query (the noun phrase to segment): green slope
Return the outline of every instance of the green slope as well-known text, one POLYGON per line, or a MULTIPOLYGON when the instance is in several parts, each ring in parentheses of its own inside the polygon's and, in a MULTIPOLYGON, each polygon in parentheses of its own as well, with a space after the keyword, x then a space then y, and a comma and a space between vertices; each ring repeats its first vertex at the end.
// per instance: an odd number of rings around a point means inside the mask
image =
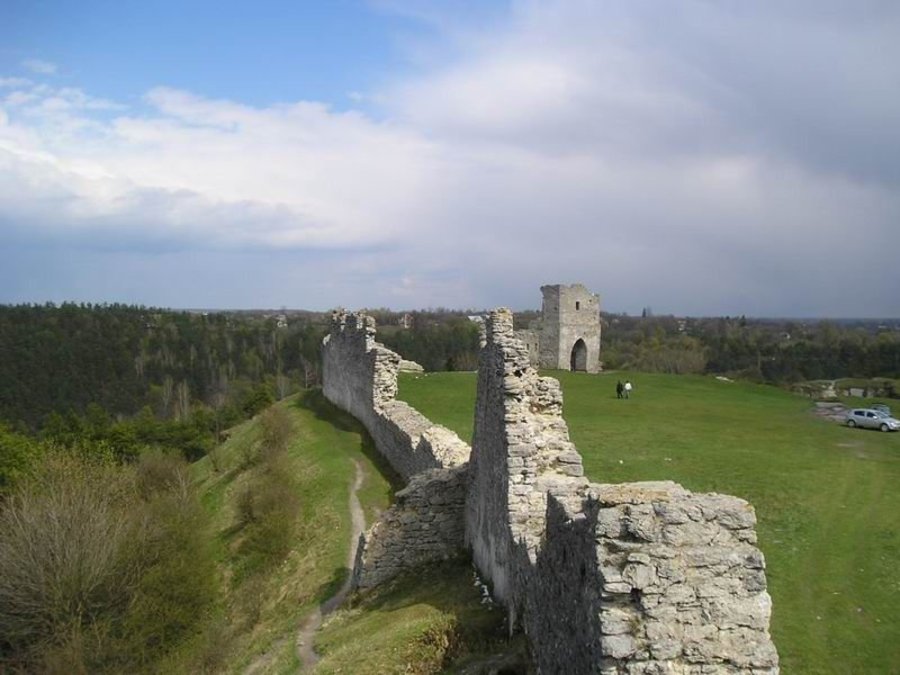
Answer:
MULTIPOLYGON (((900 549, 900 435, 853 430, 811 416, 809 401, 774 388, 707 377, 620 373, 597 376, 554 371, 561 382, 565 396, 564 414, 590 479, 605 482, 672 479, 695 491, 713 491, 741 496, 755 505, 759 521, 758 531, 774 603, 772 630, 785 673, 900 673, 900 578, 897 571, 900 549), (615 380, 630 377, 635 387, 631 400, 616 400, 615 380)), ((466 439, 471 438, 475 374, 402 375, 399 396, 437 422, 447 425, 466 439)))
MULTIPOLYGON (((260 416, 231 430, 230 438, 211 456, 193 465, 197 486, 214 522, 222 602, 206 630, 160 666, 159 673, 296 673, 300 667, 295 648, 296 632, 306 616, 337 589, 348 573, 345 564, 349 548, 350 520, 348 500, 356 461, 362 466, 365 478, 358 495, 369 525, 390 504, 393 478, 358 422, 329 403, 319 391, 310 391, 277 404, 289 414, 293 428, 282 467, 289 477, 289 485, 300 506, 290 530, 291 543, 286 553, 267 563, 248 542, 251 537, 239 517, 241 498, 249 486, 259 485, 272 470, 257 455, 262 434, 260 416)), ((468 565, 458 564, 423 571, 363 597, 354 598, 353 609, 342 609, 328 618, 315 643, 322 659, 315 673, 441 672, 446 666, 470 655, 505 647, 496 639, 502 627, 502 612, 483 608, 468 565)))

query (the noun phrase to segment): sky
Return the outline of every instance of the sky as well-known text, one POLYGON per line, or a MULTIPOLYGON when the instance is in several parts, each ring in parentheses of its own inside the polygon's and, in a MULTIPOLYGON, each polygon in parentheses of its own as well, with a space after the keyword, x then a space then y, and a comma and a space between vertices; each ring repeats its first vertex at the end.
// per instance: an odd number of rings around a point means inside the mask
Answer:
POLYGON ((602 310, 632 313, 806 317, 900 317, 900 2, 823 0, 763 1, 438 0, 212 1, 4 0, 0 4, 0 302, 121 302, 181 308, 539 308, 541 284, 583 283, 601 296, 602 310))

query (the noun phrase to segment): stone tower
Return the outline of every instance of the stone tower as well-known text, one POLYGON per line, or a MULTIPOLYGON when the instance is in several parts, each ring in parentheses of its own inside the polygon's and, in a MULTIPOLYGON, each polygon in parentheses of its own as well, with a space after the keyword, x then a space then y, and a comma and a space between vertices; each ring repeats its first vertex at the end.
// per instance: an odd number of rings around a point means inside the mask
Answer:
POLYGON ((600 369, 599 357, 601 333, 599 319, 599 296, 592 293, 582 284, 565 285, 557 284, 541 286, 543 298, 541 328, 539 336, 539 363, 542 368, 598 373, 600 369))

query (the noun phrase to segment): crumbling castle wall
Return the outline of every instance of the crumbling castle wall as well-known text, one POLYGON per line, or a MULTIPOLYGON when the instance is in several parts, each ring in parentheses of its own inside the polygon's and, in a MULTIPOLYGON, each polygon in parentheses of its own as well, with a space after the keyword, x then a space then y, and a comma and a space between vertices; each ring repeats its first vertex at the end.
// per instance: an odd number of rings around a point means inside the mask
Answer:
POLYGON ((470 464, 470 486, 466 514, 466 539, 476 565, 491 584, 495 598, 508 607, 514 624, 528 587, 519 579, 526 573, 522 566, 533 563, 544 533, 548 493, 570 494, 586 487, 580 456, 568 438, 567 428, 562 418, 562 396, 557 380, 539 377, 529 363, 528 348, 513 335, 512 314, 508 311, 494 311, 486 323, 486 343, 480 355, 473 449, 470 464), (525 558, 514 555, 519 545, 524 546, 525 558))
POLYGON ((527 349, 513 334, 511 312, 497 309, 488 320, 479 376, 476 416, 466 513, 466 536, 478 569, 491 582, 496 597, 508 606, 511 622, 524 627, 540 672, 627 674, 685 673, 690 674, 777 673, 778 659, 768 631, 771 602, 766 590, 763 556, 755 546, 755 514, 744 500, 720 495, 694 495, 674 483, 590 484, 582 477, 581 458, 569 440, 557 381, 540 377, 527 363, 527 349))
POLYGON ((466 472, 470 447, 451 431, 430 421, 406 403, 395 399, 401 357, 375 341, 375 319, 362 313, 338 312, 333 313, 331 330, 323 342, 323 392, 331 402, 354 415, 366 428, 380 453, 408 484, 395 495, 395 504, 361 536, 354 573, 354 587, 367 588, 426 562, 446 559, 462 553, 466 472))
POLYGON ((464 509, 468 482, 467 465, 446 469, 432 469, 413 477, 407 486, 396 494, 394 503, 364 535, 358 548, 352 587, 362 589, 371 588, 387 581, 401 573, 430 562, 448 559, 464 555, 464 509))
POLYGON ((367 429, 379 451, 405 480, 425 470, 457 466, 467 461, 471 449, 454 432, 432 422, 406 403, 395 399, 401 357, 375 341, 375 320, 363 313, 338 312, 333 313, 331 330, 323 342, 323 392, 331 402, 354 415, 367 429))
POLYGON ((483 578, 490 582, 494 597, 508 608, 511 628, 520 627, 526 632, 539 673, 600 673, 604 675, 730 675, 736 673, 777 674, 778 657, 768 633, 771 603, 766 587, 764 558, 756 546, 755 515, 747 501, 717 494, 693 494, 674 483, 591 484, 583 475, 582 458, 571 442, 562 415, 562 394, 557 380, 540 377, 529 362, 529 348, 515 337, 509 310, 495 310, 485 324, 480 361, 473 446, 467 463, 468 447, 448 430, 435 426, 409 406, 394 400, 399 357, 374 341, 374 322, 366 316, 336 313, 324 350, 326 396, 358 417, 372 434, 378 448, 409 482, 383 517, 363 536, 353 577, 358 588, 368 588, 420 564, 460 554, 464 540, 483 578))

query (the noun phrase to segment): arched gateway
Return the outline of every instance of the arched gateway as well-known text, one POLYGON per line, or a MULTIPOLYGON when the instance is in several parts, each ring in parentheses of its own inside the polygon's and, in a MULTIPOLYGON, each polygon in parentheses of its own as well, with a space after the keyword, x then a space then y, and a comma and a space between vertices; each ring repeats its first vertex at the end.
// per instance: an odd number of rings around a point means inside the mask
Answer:
POLYGON ((587 347, 583 339, 579 338, 572 347, 570 358, 570 370, 585 372, 587 371, 587 347))

